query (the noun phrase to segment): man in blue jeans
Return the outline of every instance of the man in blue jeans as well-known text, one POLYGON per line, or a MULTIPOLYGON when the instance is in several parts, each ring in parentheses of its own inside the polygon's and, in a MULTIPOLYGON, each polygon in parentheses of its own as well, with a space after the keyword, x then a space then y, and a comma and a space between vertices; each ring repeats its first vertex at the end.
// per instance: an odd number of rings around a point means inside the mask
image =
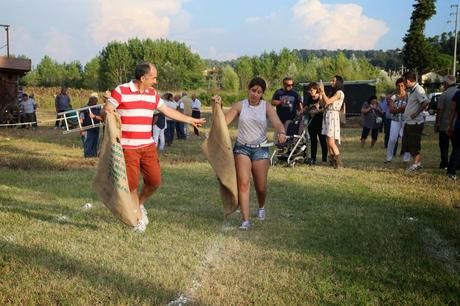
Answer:
MULTIPOLYGON (((93 157, 97 157, 97 153, 99 136, 99 127, 95 127, 87 130, 84 139, 84 157, 87 158, 93 157)), ((93 123, 98 124, 102 119, 100 115, 101 107, 94 107, 89 110, 85 110, 80 113, 80 119, 83 127, 92 125, 93 123)), ((96 94, 92 94, 89 99, 87 106, 92 106, 97 105, 98 99, 96 94)))

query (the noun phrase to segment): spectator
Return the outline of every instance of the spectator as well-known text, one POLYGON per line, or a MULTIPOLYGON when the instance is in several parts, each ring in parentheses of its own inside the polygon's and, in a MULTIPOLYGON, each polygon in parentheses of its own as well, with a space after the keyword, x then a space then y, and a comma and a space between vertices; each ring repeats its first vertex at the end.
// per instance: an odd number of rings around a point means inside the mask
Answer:
MULTIPOLYGON (((99 132, 99 127, 94 127, 84 131, 84 157, 87 158, 93 157, 97 157, 98 150, 99 132)), ((82 127, 90 126, 94 124, 98 124, 102 120, 101 115, 101 106, 97 107, 92 107, 91 109, 87 109, 80 112, 80 120, 82 127)), ((97 93, 92 93, 86 106, 93 106, 97 105, 98 101, 98 97, 97 93)))
MULTIPOLYGON (((168 146, 172 145, 174 137, 175 128, 176 122, 171 118, 166 117, 166 124, 165 139, 166 143, 168 146)), ((177 110, 178 104, 173 99, 173 95, 170 93, 166 93, 163 95, 163 99, 167 107, 177 110)))
MULTIPOLYGON (((185 128, 185 124, 182 122, 176 122, 176 129, 177 139, 184 140, 186 139, 185 128)), ((184 103, 181 99, 181 97, 180 95, 176 95, 174 96, 174 100, 178 105, 177 110, 183 114, 185 114, 185 107, 184 103)))
POLYGON ((343 86, 343 77, 337 75, 332 78, 331 83, 333 90, 329 97, 326 95, 322 81, 320 84, 319 90, 321 102, 325 108, 325 113, 323 119, 322 134, 326 135, 326 139, 328 148, 329 158, 332 166, 337 169, 343 167, 339 149, 336 143, 337 140, 340 145, 340 112, 344 105, 345 94, 342 90, 343 86))
POLYGON ((163 113, 157 113, 155 116, 154 121, 153 132, 153 136, 154 142, 159 150, 163 152, 165 145, 165 139, 166 119, 163 113))
POLYGON ((57 115, 55 126, 54 129, 58 129, 60 125, 63 128, 65 128, 65 121, 60 119, 64 117, 62 115, 58 115, 61 112, 63 112, 71 109, 71 100, 69 96, 67 94, 67 89, 64 85, 62 88, 61 86, 61 93, 56 96, 55 101, 55 107, 57 115))
POLYGON ((386 95, 382 93, 381 96, 381 100, 379 104, 381 111, 382 109, 382 114, 381 116, 383 121, 379 129, 380 132, 384 131, 384 148, 387 148, 390 134, 391 121, 392 119, 391 114, 389 110, 388 101, 386 95))
POLYGON ((316 160, 318 140, 319 140, 321 146, 322 156, 322 161, 327 163, 327 147, 326 136, 321 133, 322 127, 324 109, 320 102, 320 96, 318 91, 319 87, 317 83, 313 82, 309 86, 308 92, 313 102, 311 106, 308 109, 310 119, 308 127, 308 131, 310 136, 311 148, 311 164, 315 164, 316 160))
POLYGON ((373 148, 378 138, 379 128, 382 123, 382 117, 381 117, 384 113, 380 107, 376 95, 369 97, 368 101, 363 104, 361 111, 363 118, 363 128, 360 140, 361 142, 361 146, 363 149, 366 139, 371 131, 371 148, 373 148))
POLYGON ((460 102, 460 91, 457 91, 453 98, 453 103, 451 103, 448 125, 447 130, 447 136, 451 137, 453 149, 450 158, 447 171, 448 179, 453 180, 457 180, 456 171, 457 168, 460 164, 460 102))
POLYGON ((446 169, 448 166, 449 141, 454 141, 447 135, 447 131, 451 109, 451 104, 453 104, 453 98, 457 90, 455 76, 448 75, 450 76, 445 76, 443 81, 444 87, 444 92, 440 96, 438 100, 437 107, 436 118, 434 130, 439 133, 440 164, 439 167, 441 169, 446 169))
POLYGON ((152 63, 142 62, 135 67, 135 80, 118 86, 113 92, 104 107, 104 112, 113 112, 116 108, 121 118, 121 143, 125 160, 128 183, 132 199, 138 208, 138 223, 133 230, 137 232, 144 232, 148 223, 147 211, 144 206, 145 201, 152 195, 159 186, 161 182, 160 166, 152 134, 153 116, 154 111, 157 110, 173 120, 184 121, 198 127, 205 123, 204 119, 195 119, 184 115, 166 106, 164 102, 152 86, 157 83, 157 69, 152 63), (140 170, 145 181, 138 195, 139 172, 140 170), (144 116, 137 116, 140 112, 144 116))
MULTIPOLYGON (((266 88, 266 84, 263 79, 256 77, 249 82, 248 89, 248 98, 242 101, 235 103, 225 115, 226 124, 230 124, 235 118, 239 118, 237 139, 233 150, 235 158, 235 163, 237 175, 238 195, 238 200, 241 212, 242 222, 240 230, 248 230, 251 225, 249 220, 250 188, 250 179, 253 178, 259 206, 257 216, 259 220, 265 220, 265 204, 267 189, 267 179, 269 164, 269 152, 268 147, 263 144, 267 142, 267 120, 268 118, 277 131, 278 141, 282 144, 286 139, 285 130, 275 111, 267 102, 262 99, 263 94, 266 88)), ((220 96, 214 96, 213 99, 216 103, 221 105, 222 101, 220 96)))
POLYGON ((22 113, 24 123, 30 123, 24 126, 28 129, 32 126, 32 122, 34 122, 35 102, 34 100, 29 99, 29 96, 25 93, 23 93, 22 97, 22 101, 21 101, 19 106, 20 110, 20 113, 22 113))
MULTIPOLYGON (((186 92, 183 92, 182 94, 181 101, 184 105, 184 110, 185 110, 184 114, 189 115, 191 115, 192 111, 191 110, 191 105, 192 101, 190 97, 188 96, 186 92)), ((189 136, 188 125, 189 124, 185 123, 184 124, 185 137, 188 138, 189 136)))
POLYGON ((38 107, 37 103, 34 98, 34 94, 33 93, 29 95, 29 100, 31 100, 34 105, 33 121, 34 123, 32 125, 33 128, 37 128, 38 126, 37 113, 37 109, 38 107))
POLYGON ((283 88, 276 90, 272 97, 271 105, 276 106, 276 111, 279 118, 286 128, 287 122, 294 119, 297 113, 303 113, 302 104, 299 94, 294 90, 294 83, 292 78, 288 77, 283 79, 283 88))
POLYGON ((403 152, 410 152, 410 153, 414 160, 413 164, 407 169, 410 173, 422 169, 421 160, 421 138, 424 125, 424 116, 422 112, 429 103, 428 99, 423 88, 416 82, 416 75, 414 71, 409 71, 404 73, 403 77, 405 84, 409 91, 408 101, 403 116, 404 124, 404 128, 402 146, 403 152))
MULTIPOLYGON (((399 78, 396 82, 397 93, 392 96, 387 98, 389 110, 392 115, 392 118, 390 128, 390 135, 387 149, 387 153, 385 163, 390 163, 395 155, 397 150, 398 140, 403 134, 403 114, 405 110, 407 102, 407 98, 406 87, 403 78, 399 78)), ((408 152, 404 152, 403 161, 408 163, 410 159, 410 155, 408 152)))
MULTIPOLYGON (((197 119, 201 118, 201 103, 199 99, 197 98, 195 94, 193 94, 192 97, 191 107, 192 109, 192 117, 197 119)), ((199 131, 195 126, 194 128, 194 134, 197 136, 199 136, 199 131)))

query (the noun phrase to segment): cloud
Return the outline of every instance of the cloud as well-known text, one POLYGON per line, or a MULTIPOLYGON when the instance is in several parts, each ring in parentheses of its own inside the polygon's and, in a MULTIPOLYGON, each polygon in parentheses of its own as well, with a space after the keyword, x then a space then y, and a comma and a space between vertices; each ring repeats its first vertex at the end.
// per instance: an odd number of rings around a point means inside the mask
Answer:
POLYGON ((212 46, 208 48, 207 53, 205 56, 206 58, 210 58, 222 61, 228 61, 236 59, 239 55, 233 52, 219 52, 216 47, 212 46))
POLYGON ((45 34, 45 44, 43 48, 44 53, 48 55, 52 58, 58 61, 67 61, 72 60, 74 55, 72 42, 73 38, 69 35, 61 32, 57 29, 55 27, 51 27, 45 34))
POLYGON ((182 10, 182 4, 186 1, 180 0, 170 0, 166 1, 160 0, 138 0, 134 2, 118 0, 96 0, 93 5, 93 15, 89 27, 89 33, 93 40, 100 45, 103 45, 110 41, 114 40, 125 41, 131 38, 137 37, 142 39, 149 38, 165 38, 169 34, 171 26, 171 17, 180 13, 185 14, 182 10))
POLYGON ((322 4, 320 0, 300 0, 292 9, 294 16, 295 23, 303 26, 300 30, 302 48, 325 49, 371 49, 375 48, 379 40, 389 29, 383 21, 373 19, 363 15, 363 8, 355 4, 322 4))

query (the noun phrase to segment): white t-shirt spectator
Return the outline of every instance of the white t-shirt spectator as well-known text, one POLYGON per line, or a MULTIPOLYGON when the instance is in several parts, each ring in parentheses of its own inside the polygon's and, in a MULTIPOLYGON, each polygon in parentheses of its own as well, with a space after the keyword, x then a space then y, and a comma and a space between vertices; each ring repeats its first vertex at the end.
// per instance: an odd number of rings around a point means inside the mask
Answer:
POLYGON ((29 100, 20 102, 20 108, 24 113, 29 114, 34 113, 35 109, 35 101, 32 99, 27 99, 29 100))
MULTIPOLYGON (((177 110, 178 104, 177 102, 173 101, 165 101, 166 105, 171 108, 175 110, 177 110)), ((167 117, 166 118, 167 121, 171 120, 173 120, 167 117)))
POLYGON ((192 99, 191 106, 192 110, 200 111, 201 106, 201 102, 197 99, 193 100, 192 99))

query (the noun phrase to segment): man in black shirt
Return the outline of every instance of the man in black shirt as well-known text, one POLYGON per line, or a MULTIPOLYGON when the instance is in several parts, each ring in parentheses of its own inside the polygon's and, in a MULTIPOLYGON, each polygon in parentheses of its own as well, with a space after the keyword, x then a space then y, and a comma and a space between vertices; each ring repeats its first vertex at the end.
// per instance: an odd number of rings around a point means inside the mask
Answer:
POLYGON ((283 79, 283 88, 277 90, 273 95, 271 102, 273 106, 276 106, 276 111, 282 123, 285 124, 289 120, 294 120, 297 112, 303 113, 301 100, 299 94, 293 89, 294 83, 292 78, 287 77, 283 79))

